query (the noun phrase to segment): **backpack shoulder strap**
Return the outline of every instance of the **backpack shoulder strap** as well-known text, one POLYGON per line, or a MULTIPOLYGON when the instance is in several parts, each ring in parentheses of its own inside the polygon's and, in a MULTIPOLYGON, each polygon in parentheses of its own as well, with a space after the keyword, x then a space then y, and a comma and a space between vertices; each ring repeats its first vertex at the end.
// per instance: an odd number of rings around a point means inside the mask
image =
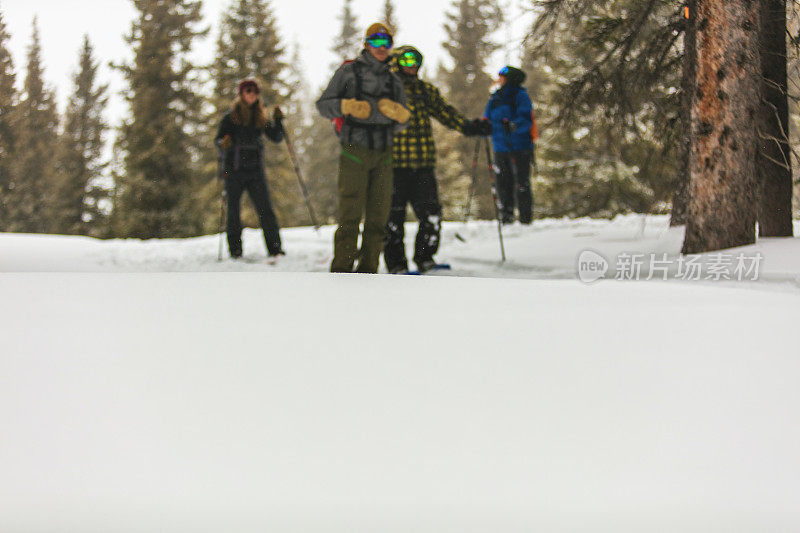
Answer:
POLYGON ((363 76, 361 70, 361 65, 356 61, 352 61, 354 75, 355 81, 355 98, 358 100, 362 100, 363 94, 363 76))
POLYGON ((362 93, 362 76, 360 68, 356 60, 350 59, 351 60, 346 60, 340 65, 343 67, 348 65, 352 65, 355 81, 355 99, 361 99, 362 93))

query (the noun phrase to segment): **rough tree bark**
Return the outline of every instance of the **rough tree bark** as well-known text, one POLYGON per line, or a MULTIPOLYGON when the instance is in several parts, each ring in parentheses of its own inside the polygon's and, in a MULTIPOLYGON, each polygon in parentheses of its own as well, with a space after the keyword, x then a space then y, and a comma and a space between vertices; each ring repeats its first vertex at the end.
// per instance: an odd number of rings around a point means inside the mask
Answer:
POLYGON ((789 119, 787 68, 787 48, 786 33, 787 27, 786 0, 760 0, 761 10, 761 38, 762 102, 758 123, 759 137, 758 172, 757 176, 759 185, 758 218, 761 237, 793 237, 792 211, 793 183, 791 152, 788 141, 789 119))
POLYGON ((725 249, 754 243, 757 211, 756 153, 758 149, 756 127, 760 100, 761 76, 759 47, 760 3, 752 0, 697 0, 697 67, 695 100, 692 109, 692 140, 689 215, 683 251, 688 254, 725 249))
POLYGON ((682 89, 680 119, 683 132, 679 154, 681 162, 673 204, 670 224, 673 226, 686 225, 688 217, 689 188, 691 169, 691 111, 695 87, 697 51, 696 46, 696 0, 688 0, 685 7, 684 24, 684 53, 681 91, 682 89))

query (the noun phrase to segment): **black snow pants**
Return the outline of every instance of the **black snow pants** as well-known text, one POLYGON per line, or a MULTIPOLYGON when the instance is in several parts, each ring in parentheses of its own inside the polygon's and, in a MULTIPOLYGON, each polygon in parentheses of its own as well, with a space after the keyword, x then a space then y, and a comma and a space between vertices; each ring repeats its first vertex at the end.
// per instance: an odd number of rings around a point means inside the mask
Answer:
POLYGON ((502 209, 502 218, 504 223, 512 223, 515 219, 515 204, 519 211, 519 220, 524 224, 530 224, 533 219, 533 197, 531 187, 531 163, 533 154, 532 150, 510 152, 496 152, 496 160, 499 171, 497 178, 497 188, 498 196, 502 209))
POLYGON ((282 251, 282 245, 279 230, 279 225, 271 203, 270 195, 265 175, 261 170, 233 172, 226 177, 225 184, 227 199, 227 235, 230 254, 234 257, 242 256, 242 228, 240 215, 242 194, 247 191, 259 217, 265 240, 268 253, 274 255, 282 251))
POLYGON ((431 261, 438 250, 440 242, 442 209, 439 199, 435 173, 433 168, 416 169, 394 168, 394 185, 391 211, 388 225, 384 256, 387 267, 390 272, 408 268, 404 242, 406 214, 407 204, 411 205, 419 222, 419 229, 416 237, 414 262, 419 266, 426 262, 431 261))

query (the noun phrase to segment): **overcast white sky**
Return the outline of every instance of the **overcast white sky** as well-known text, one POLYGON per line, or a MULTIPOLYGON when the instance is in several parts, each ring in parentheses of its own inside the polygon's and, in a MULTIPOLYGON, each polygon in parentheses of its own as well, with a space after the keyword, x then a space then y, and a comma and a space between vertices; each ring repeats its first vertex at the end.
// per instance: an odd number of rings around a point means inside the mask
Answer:
MULTIPOLYGON (((122 35, 128 32, 135 13, 130 0, 0 0, 0 9, 12 35, 11 46, 18 74, 21 79, 27 49, 30 43, 33 17, 38 14, 47 80, 55 89, 62 105, 71 89, 71 74, 76 68, 78 54, 83 34, 88 33, 104 66, 104 78, 112 82, 112 88, 118 92, 122 87, 119 77, 107 68, 108 61, 125 59, 129 52, 122 35)), ((304 71, 314 95, 330 76, 330 65, 337 61, 328 50, 339 28, 338 17, 343 0, 272 0, 272 6, 275 11, 282 37, 287 44, 299 42, 304 71)), ((396 0, 400 30, 398 44, 415 44, 425 53, 429 68, 434 67, 445 56, 440 45, 445 37, 442 27, 451 0, 396 0)), ((197 45, 196 54, 202 61, 213 57, 216 26, 223 9, 230 4, 231 0, 204 0, 205 22, 213 27, 209 38, 197 45)), ((365 26, 379 18, 383 2, 379 0, 353 0, 360 26, 365 26)), ((524 30, 524 21, 519 18, 515 0, 508 0, 507 16, 516 23, 514 28, 498 28, 502 41, 517 41, 524 30)), ((494 69, 502 63, 518 61, 512 48, 496 56, 494 69)), ((115 119, 123 112, 119 98, 115 98, 109 111, 110 118, 115 119)))

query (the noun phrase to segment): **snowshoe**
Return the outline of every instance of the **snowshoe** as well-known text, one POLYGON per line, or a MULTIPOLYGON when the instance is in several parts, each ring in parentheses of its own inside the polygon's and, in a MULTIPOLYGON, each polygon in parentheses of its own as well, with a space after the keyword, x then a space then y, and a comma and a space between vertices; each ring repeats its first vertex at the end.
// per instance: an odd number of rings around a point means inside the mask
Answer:
POLYGON ((408 272, 407 275, 424 275, 428 273, 439 271, 447 271, 452 270, 451 264, 444 263, 440 264, 433 261, 427 261, 419 265, 419 270, 411 271, 408 272))
POLYGON ((388 269, 389 274, 394 275, 404 275, 409 273, 409 270, 407 266, 396 266, 398 267, 393 267, 388 269))

